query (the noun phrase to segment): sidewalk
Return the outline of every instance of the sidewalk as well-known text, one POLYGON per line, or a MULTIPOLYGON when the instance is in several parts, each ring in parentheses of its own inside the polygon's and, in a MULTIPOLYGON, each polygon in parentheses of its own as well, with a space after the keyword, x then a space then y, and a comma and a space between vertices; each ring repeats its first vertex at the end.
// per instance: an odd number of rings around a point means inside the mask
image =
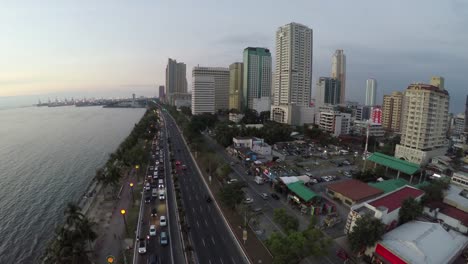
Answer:
MULTIPOLYGON (((134 237, 134 234, 132 233, 133 227, 128 227, 129 234, 126 235, 125 225, 120 210, 125 209, 128 211, 132 204, 132 199, 130 191, 130 187, 126 184, 132 175, 122 178, 123 187, 120 196, 119 200, 110 199, 110 193, 106 197, 104 188, 97 195, 96 200, 88 212, 88 217, 93 221, 97 223, 96 228, 96 232, 98 235, 93 247, 94 251, 94 263, 107 263, 107 257, 110 255, 114 256, 116 260, 121 259, 123 256, 124 250, 133 246, 133 239, 126 239, 126 237, 134 237)), ((127 259, 127 263, 131 263, 132 259, 127 259)))

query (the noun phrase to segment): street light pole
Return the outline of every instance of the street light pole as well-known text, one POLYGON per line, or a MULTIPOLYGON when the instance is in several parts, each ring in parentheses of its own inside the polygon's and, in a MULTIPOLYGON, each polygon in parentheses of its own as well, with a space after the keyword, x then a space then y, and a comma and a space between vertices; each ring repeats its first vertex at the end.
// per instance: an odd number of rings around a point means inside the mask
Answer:
POLYGON ((120 211, 123 217, 125 227, 126 231, 127 236, 128 234, 128 230, 125 214, 126 214, 126 210, 125 209, 121 209, 121 211, 120 211))
POLYGON ((133 189, 134 184, 131 182, 130 182, 129 186, 130 186, 132 198, 132 203, 133 201, 132 206, 133 207, 135 203, 133 189))

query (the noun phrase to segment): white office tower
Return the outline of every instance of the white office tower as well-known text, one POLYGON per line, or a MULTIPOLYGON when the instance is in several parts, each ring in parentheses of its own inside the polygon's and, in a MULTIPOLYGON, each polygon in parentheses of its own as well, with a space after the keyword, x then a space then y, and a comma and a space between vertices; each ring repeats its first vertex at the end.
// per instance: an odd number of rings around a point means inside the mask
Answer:
POLYGON ((209 113, 214 114, 215 112, 215 80, 213 76, 193 76, 192 91, 192 104, 191 109, 193 115, 197 115, 205 113, 209 113))
POLYGON ((373 106, 377 103, 376 102, 377 83, 375 79, 368 79, 366 82, 366 90, 365 105, 368 106, 373 106))
POLYGON ((220 110, 225 110, 229 109, 229 89, 230 73, 229 68, 219 67, 203 67, 197 66, 193 68, 192 75, 193 78, 203 76, 209 76, 214 78, 214 101, 215 111, 220 110))
POLYGON ((340 50, 336 50, 332 58, 332 66, 331 77, 335 79, 339 80, 340 86, 340 104, 344 104, 345 102, 346 86, 346 57, 344 54, 343 50, 339 49, 340 50))
POLYGON ((417 83, 410 85, 404 93, 403 99, 402 116, 402 134, 400 144, 396 145, 395 157, 404 159, 411 162, 423 165, 427 164, 430 160, 433 157, 445 154, 448 144, 446 137, 448 126, 449 93, 444 88, 426 84, 417 83))
POLYGON ((273 104, 271 108, 271 119, 276 122, 296 125, 300 125, 302 120, 301 113, 310 114, 309 110, 302 110, 299 108, 309 108, 310 104, 310 100, 312 79, 313 36, 312 29, 297 23, 291 23, 278 28, 276 32, 276 47, 275 82, 273 86, 273 94, 274 92, 273 104))

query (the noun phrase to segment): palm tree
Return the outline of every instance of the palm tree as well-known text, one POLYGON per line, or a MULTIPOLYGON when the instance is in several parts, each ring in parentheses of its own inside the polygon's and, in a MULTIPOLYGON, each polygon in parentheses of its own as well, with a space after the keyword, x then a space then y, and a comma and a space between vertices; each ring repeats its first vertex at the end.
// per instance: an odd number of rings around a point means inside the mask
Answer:
POLYGON ((75 229, 83 219, 84 217, 83 213, 81 212, 81 208, 76 204, 71 202, 69 203, 68 203, 64 213, 66 217, 65 221, 67 229, 75 229))

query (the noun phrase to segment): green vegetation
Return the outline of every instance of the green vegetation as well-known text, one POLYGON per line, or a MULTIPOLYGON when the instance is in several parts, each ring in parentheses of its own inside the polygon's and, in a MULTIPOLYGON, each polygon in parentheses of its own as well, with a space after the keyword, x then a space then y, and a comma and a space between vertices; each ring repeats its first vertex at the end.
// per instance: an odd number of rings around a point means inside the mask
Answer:
POLYGON ((91 263, 91 243, 98 237, 94 230, 95 223, 90 221, 89 219, 82 214, 81 209, 75 204, 69 203, 65 210, 65 225, 59 228, 55 232, 55 239, 48 245, 42 258, 45 264, 77 263, 91 263))
POLYGON ((336 144, 338 143, 338 139, 337 138, 322 130, 317 126, 319 125, 311 125, 305 124, 302 129, 304 134, 304 138, 308 138, 320 143, 322 145, 336 144))
POLYGON ((299 219, 286 213, 285 209, 283 208, 279 208, 281 209, 274 209, 274 215, 273 220, 281 226, 283 230, 284 230, 288 233, 293 231, 297 231, 299 227, 299 219))
POLYGON ((367 214, 358 218, 352 232, 348 235, 348 239, 350 243, 351 249, 355 252, 359 252, 370 246, 373 246, 376 242, 380 240, 385 231, 385 225, 379 220, 370 215, 367 214))
MULTIPOLYGON (((368 170, 364 171, 357 171, 352 175, 353 179, 356 179, 365 182, 371 182, 376 180, 376 179, 380 177, 372 170, 368 170)), ((380 176, 382 176, 381 174, 380 176)))
POLYGON ((274 257, 273 264, 297 264, 304 258, 311 255, 314 256, 322 256, 327 254, 331 241, 330 239, 326 238, 321 231, 315 228, 312 223, 307 229, 302 232, 294 231, 289 232, 288 234, 284 236, 274 232, 266 242, 267 246, 274 257))
POLYGON ((245 187, 245 183, 240 182, 236 182, 238 183, 235 183, 223 186, 220 191, 220 196, 221 202, 225 205, 230 209, 233 210, 245 199, 245 195, 243 191, 242 190, 243 187, 245 187))
POLYGON ((425 193, 422 199, 423 203, 424 204, 436 201, 442 201, 444 196, 444 191, 448 190, 450 183, 448 180, 438 179, 440 180, 434 180, 428 185, 421 188, 425 193))
POLYGON ((401 208, 399 212, 399 224, 403 224, 410 221, 414 220, 423 213, 423 206, 422 204, 411 197, 403 201, 401 208))

